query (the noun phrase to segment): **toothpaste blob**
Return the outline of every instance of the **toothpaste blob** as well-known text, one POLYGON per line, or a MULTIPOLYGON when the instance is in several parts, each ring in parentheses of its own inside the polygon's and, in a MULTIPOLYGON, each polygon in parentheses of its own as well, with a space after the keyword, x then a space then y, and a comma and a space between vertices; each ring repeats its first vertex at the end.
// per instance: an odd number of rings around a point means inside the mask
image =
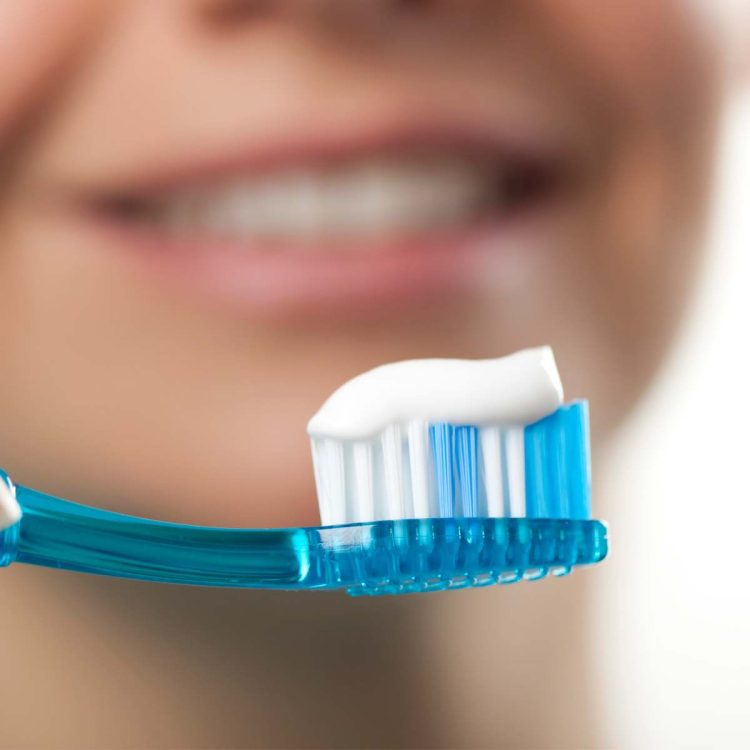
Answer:
POLYGON ((393 425, 404 425, 414 420, 455 425, 528 425, 555 411, 563 403, 563 390, 552 349, 547 346, 521 351, 501 358, 484 360, 436 359, 411 360, 380 366, 351 380, 335 391, 310 421, 307 428, 310 437, 360 441, 373 438, 393 425))
POLYGON ((415 518, 480 517, 538 517, 557 518, 586 517, 587 488, 586 409, 581 402, 562 408, 563 389, 550 347, 539 347, 497 359, 475 361, 440 359, 415 360, 385 365, 350 380, 332 395, 308 424, 322 525, 415 518))
POLYGON ((15 496, 15 491, 12 484, 0 477, 0 531, 13 525, 19 521, 21 517, 21 510, 15 496))

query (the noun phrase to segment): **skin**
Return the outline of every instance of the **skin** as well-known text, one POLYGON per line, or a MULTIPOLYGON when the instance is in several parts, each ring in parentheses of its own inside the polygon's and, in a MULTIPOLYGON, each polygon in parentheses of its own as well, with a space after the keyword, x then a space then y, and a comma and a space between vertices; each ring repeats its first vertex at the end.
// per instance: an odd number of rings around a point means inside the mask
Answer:
MULTIPOLYGON (((350 377, 382 362, 423 356, 488 357, 542 342, 554 346, 568 395, 591 399, 596 452, 651 378, 673 333, 693 282, 699 253, 721 78, 711 36, 680 2, 543 0, 532 2, 315 3, 115 2, 5 2, 11 45, 0 48, 0 248, 0 438, 3 466, 16 481, 92 504, 175 521, 250 526, 314 525, 317 517, 305 424, 329 392, 350 377), (346 322, 339 316, 262 317, 212 305, 167 290, 123 266, 100 239, 81 231, 49 196, 125 179, 132 164, 157 162, 178 151, 205 152, 233 137, 240 121, 243 139, 261 142, 287 121, 325 130, 340 116, 422 106, 458 110, 476 101, 489 128, 517 100, 555 128, 578 170, 542 247, 517 273, 457 299, 346 322)), ((582 746, 595 740, 585 656, 586 578, 451 596, 356 602, 336 597, 174 589, 19 568, 2 573, 9 648, 4 645, 0 742, 10 746, 582 746)))

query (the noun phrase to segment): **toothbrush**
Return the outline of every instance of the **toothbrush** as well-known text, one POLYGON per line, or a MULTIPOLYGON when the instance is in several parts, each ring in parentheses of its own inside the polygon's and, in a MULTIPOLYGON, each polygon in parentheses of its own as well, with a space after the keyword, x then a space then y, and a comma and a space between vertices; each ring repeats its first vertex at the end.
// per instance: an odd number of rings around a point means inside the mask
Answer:
POLYGON ((96 574, 183 584, 295 590, 346 589, 351 595, 407 593, 489 585, 570 573, 572 567, 600 562, 608 553, 607 527, 591 518, 587 404, 583 400, 564 405, 560 380, 551 350, 545 346, 494 360, 417 360, 386 365, 351 380, 333 394, 308 424, 322 523, 320 527, 277 529, 227 529, 166 523, 88 507, 15 485, 0 469, 0 566, 21 562, 96 574))

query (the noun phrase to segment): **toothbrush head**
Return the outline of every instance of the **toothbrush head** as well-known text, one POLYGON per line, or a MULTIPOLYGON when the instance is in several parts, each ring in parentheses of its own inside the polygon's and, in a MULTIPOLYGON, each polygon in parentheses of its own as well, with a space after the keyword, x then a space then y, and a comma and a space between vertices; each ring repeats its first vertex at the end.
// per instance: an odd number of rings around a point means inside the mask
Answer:
POLYGON ((537 580, 549 575, 560 577, 569 574, 574 567, 597 563, 605 558, 608 550, 607 527, 600 521, 538 518, 436 518, 388 521, 319 528, 316 533, 318 540, 309 559, 323 561, 321 571, 327 588, 345 588, 350 595, 405 594, 513 583, 523 580, 537 580))
POLYGON ((479 361, 445 360, 417 360, 384 366, 351 380, 334 393, 308 424, 322 524, 326 525, 411 518, 450 518, 457 517, 589 519, 590 515, 590 477, 587 402, 580 401, 563 406, 562 388, 551 350, 547 347, 520 352, 505 358, 479 361))
POLYGON ((382 524, 392 559, 376 575, 367 574, 361 590, 370 593, 429 590, 542 577, 550 570, 560 576, 575 566, 600 561, 606 554, 606 526, 591 519, 591 493, 588 406, 585 400, 562 404, 562 389, 551 349, 543 347, 488 361, 428 360, 399 363, 379 368, 349 382, 333 395, 309 424, 317 490, 323 526, 382 524))

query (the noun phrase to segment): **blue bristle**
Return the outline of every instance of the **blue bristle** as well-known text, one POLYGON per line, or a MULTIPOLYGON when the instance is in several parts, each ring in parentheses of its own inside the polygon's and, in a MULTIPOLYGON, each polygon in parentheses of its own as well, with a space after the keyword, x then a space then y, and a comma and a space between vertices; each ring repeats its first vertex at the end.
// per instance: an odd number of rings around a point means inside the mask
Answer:
POLYGON ((527 427, 524 432, 526 500, 526 515, 531 518, 561 518, 590 519, 590 479, 587 425, 588 415, 586 402, 580 401, 562 407, 552 414, 527 427))
MULTIPOLYGON (((529 518, 576 519, 587 519, 591 518, 590 501, 590 479, 588 437, 588 411, 586 402, 578 401, 560 408, 552 414, 524 428, 525 516, 529 518)), ((475 517, 479 515, 479 464, 478 451, 479 433, 476 427, 436 423, 429 427, 440 517, 462 516, 475 517)), ((506 500, 509 494, 506 471, 503 478, 506 500)))
POLYGON ((550 425, 548 421, 553 415, 525 428, 524 435, 525 481, 526 516, 530 518, 539 518, 550 517, 549 499, 550 493, 549 480, 551 473, 547 464, 547 438, 550 425))
POLYGON ((433 454, 440 517, 450 517, 454 515, 454 501, 453 448, 455 428, 449 424, 439 423, 430 426, 429 431, 433 454))
POLYGON ((455 427, 454 439, 455 443, 455 454, 456 470, 461 496, 463 515, 467 517, 474 517, 478 515, 479 506, 478 499, 478 466, 477 453, 478 431, 476 427, 466 426, 455 427))
POLYGON ((563 424, 560 432, 564 438, 565 464, 567 471, 568 498, 569 502, 568 517, 575 519, 588 519, 592 517, 591 506, 591 473, 589 443, 589 429, 588 403, 580 400, 563 409, 563 424))

